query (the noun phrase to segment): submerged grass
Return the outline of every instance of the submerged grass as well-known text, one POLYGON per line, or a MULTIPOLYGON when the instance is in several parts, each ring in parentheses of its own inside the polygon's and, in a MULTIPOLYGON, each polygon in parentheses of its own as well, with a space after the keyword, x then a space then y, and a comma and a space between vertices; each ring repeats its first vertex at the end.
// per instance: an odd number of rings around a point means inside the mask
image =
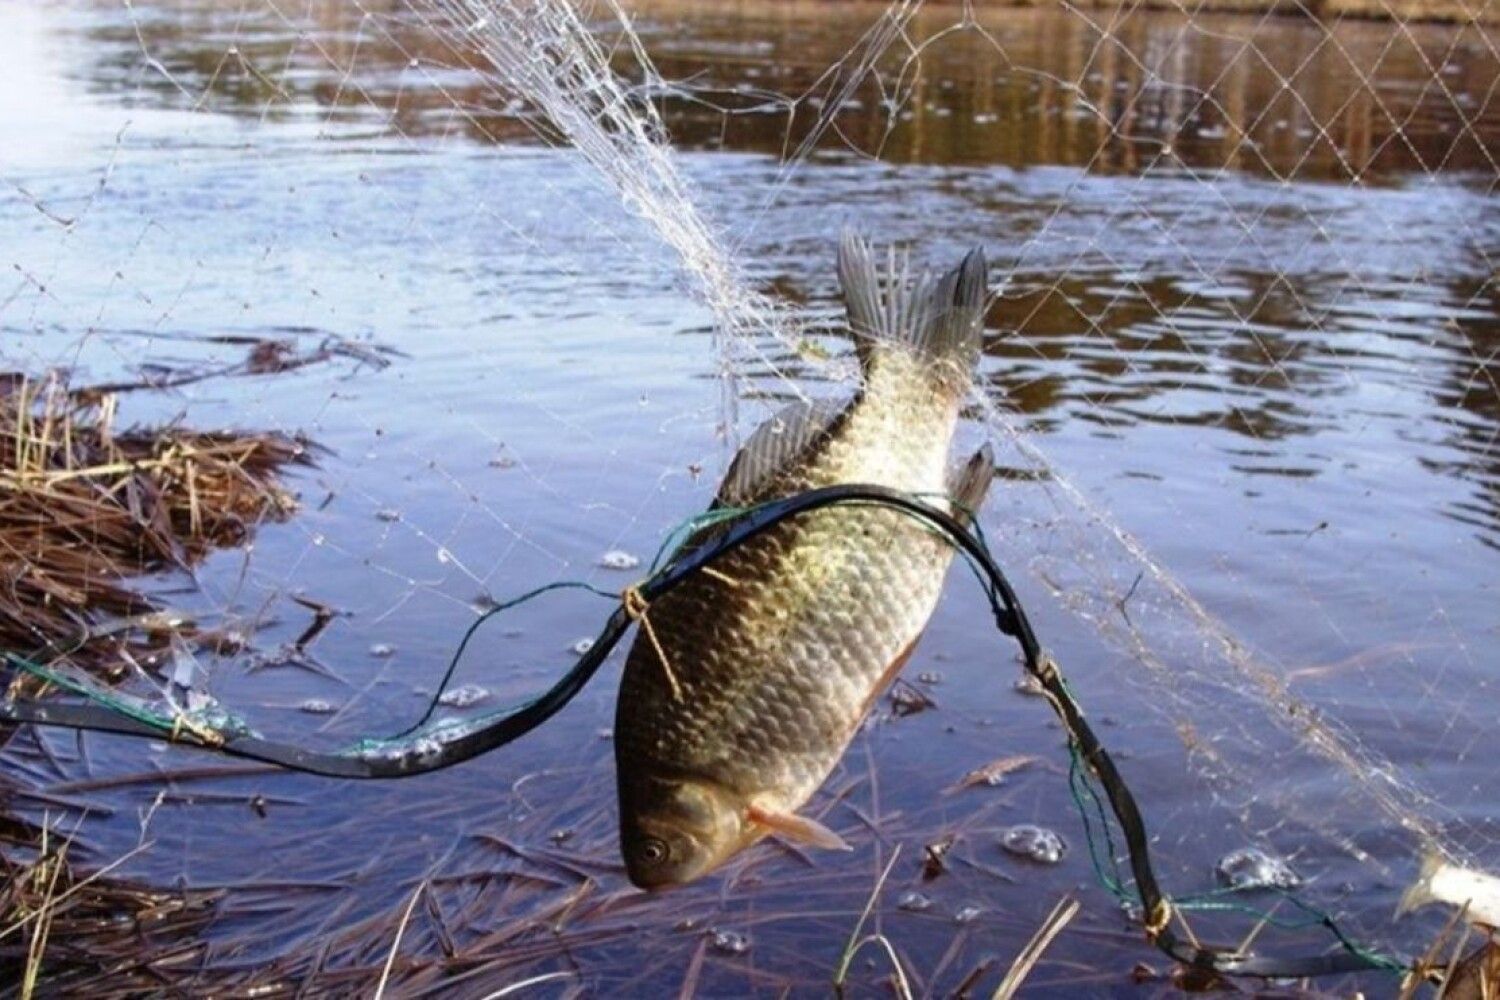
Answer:
POLYGON ((69 994, 102 997, 137 995, 143 990, 158 989, 203 952, 195 934, 211 919, 219 893, 157 889, 112 877, 112 870, 137 852, 131 852, 89 875, 80 875, 70 856, 75 847, 71 833, 63 835, 50 822, 34 827, 7 819, 0 834, 0 981, 7 996, 56 995, 64 983, 69 994))
POLYGON ((875 943, 883 947, 893 967, 893 986, 898 997, 904 1000, 911 1000, 912 991, 900 959, 890 941, 884 934, 877 932, 861 938, 861 934, 877 902, 887 880, 900 855, 900 845, 896 846, 876 882, 846 945, 833 980, 834 989, 839 996, 844 995, 850 965, 855 957, 866 944, 875 943))
MULTIPOLYGON (((283 996, 471 993, 497 997, 563 979, 606 982, 624 992, 658 988, 681 968, 682 996, 755 986, 775 990, 882 987, 912 997, 955 979, 962 995, 1002 976, 998 996, 1009 996, 1036 975, 1072 976, 1071 985, 1120 983, 1123 974, 1104 967, 1038 971, 1036 962, 1079 910, 1060 903, 1008 971, 994 955, 971 951, 984 935, 981 925, 955 924, 949 949, 932 969, 910 959, 898 932, 865 932, 891 882, 924 885, 945 873, 944 857, 989 878, 987 866, 950 849, 966 824, 982 828, 1002 802, 972 812, 956 827, 941 808, 941 831, 915 816, 858 815, 880 839, 897 844, 869 893, 845 872, 820 871, 816 862, 788 850, 805 868, 792 895, 765 894, 763 904, 738 910, 723 904, 741 891, 755 895, 774 847, 747 856, 725 870, 721 898, 688 892, 646 897, 621 880, 607 785, 561 778, 569 827, 559 829, 555 811, 527 809, 505 828, 471 833, 381 912, 357 911, 338 879, 298 882, 293 857, 284 883, 161 891, 114 877, 132 851, 85 876, 75 865, 78 845, 45 821, 37 827, 7 817, 9 796, 75 809, 93 807, 60 798, 116 785, 123 779, 75 781, 49 789, 50 799, 12 786, 18 775, 0 775, 0 995, 58 992, 108 997, 158 990, 283 996), (776 926, 828 941, 849 939, 834 965, 779 942, 763 941, 748 958, 750 932, 776 926), (276 911, 275 934, 301 929, 315 947, 278 955, 265 922, 249 918, 276 911), (897 868, 901 842, 946 845, 937 853, 897 868), (653 944, 654 962, 641 963, 642 939, 653 944), (722 934, 713 922, 727 917, 735 926, 722 934)), ((245 543, 258 524, 290 516, 297 502, 278 475, 288 464, 308 460, 307 442, 275 434, 207 433, 176 426, 120 430, 112 392, 68 386, 63 378, 0 377, 0 644, 118 680, 132 661, 148 667, 177 641, 226 653, 245 641, 168 615, 131 580, 139 574, 188 569, 214 548, 245 543)), ((994 779, 1037 762, 1030 757, 1005 757, 967 775, 958 787, 990 786, 994 779)), ((1073 929, 1113 953, 1136 946, 1127 931, 1073 929)), ((164 785, 224 770, 209 768, 149 776, 164 785)), ((10 751, 19 769, 29 764, 25 745, 10 751)), ((453 822, 461 826, 467 803, 455 802, 453 822)))
POLYGON ((1066 897, 1057 903, 1013 963, 993 995, 993 1000, 1012 1000, 1051 943, 1077 914, 1080 908, 1079 901, 1066 897))

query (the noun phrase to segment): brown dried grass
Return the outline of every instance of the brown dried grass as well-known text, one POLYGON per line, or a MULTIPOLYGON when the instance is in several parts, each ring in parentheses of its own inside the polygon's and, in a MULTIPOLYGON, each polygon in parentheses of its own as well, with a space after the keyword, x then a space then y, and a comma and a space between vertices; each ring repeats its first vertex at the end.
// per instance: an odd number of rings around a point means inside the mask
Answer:
POLYGON ((202 955, 196 933, 211 918, 218 893, 165 891, 114 878, 109 873, 130 854, 88 876, 81 876, 68 857, 73 839, 48 826, 34 827, 8 819, 0 828, 0 983, 12 985, 19 996, 55 995, 62 979, 70 991, 108 986, 107 991, 86 993, 95 996, 123 995, 158 989, 173 978, 173 972, 202 955))
POLYGON ((289 463, 307 461, 308 445, 299 439, 271 433, 203 432, 177 427, 116 429, 116 398, 112 393, 70 388, 62 376, 34 379, 13 373, 0 373, 0 648, 49 656, 67 650, 71 660, 108 678, 121 669, 121 647, 158 647, 182 625, 151 615, 160 609, 126 580, 133 575, 190 568, 211 549, 242 544, 259 522, 286 519, 296 508, 296 498, 278 480, 277 471, 289 463))

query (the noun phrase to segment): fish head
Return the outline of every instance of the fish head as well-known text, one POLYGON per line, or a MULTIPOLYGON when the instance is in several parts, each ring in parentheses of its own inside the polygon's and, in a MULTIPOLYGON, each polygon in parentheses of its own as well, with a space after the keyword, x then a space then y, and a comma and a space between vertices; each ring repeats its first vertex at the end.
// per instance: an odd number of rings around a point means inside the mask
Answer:
POLYGON ((648 775, 621 787, 621 847, 630 881, 648 891, 687 883, 709 872, 764 834, 746 820, 747 806, 740 795, 714 781, 696 778, 665 778, 648 775))

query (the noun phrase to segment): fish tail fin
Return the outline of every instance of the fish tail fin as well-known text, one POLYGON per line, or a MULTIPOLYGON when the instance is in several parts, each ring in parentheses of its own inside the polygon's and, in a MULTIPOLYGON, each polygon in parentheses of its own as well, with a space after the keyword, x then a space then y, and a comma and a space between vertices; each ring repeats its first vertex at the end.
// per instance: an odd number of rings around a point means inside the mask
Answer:
POLYGON ((1432 880, 1445 861, 1443 857, 1437 850, 1430 850, 1423 857, 1417 879, 1406 891, 1399 902, 1394 916, 1398 918, 1435 900, 1435 896, 1432 890, 1432 880))
POLYGON ((846 229, 840 243, 838 269, 840 283, 862 369, 868 374, 873 360, 885 346, 900 345, 929 360, 944 382, 967 388, 980 353, 988 273, 983 248, 975 247, 957 267, 937 278, 925 273, 912 276, 909 260, 890 249, 884 275, 877 266, 869 242, 846 229))
POLYGON ((966 524, 971 524, 977 517, 995 473, 995 463, 992 447, 986 444, 961 467, 954 469, 950 475, 948 490, 955 516, 966 524))

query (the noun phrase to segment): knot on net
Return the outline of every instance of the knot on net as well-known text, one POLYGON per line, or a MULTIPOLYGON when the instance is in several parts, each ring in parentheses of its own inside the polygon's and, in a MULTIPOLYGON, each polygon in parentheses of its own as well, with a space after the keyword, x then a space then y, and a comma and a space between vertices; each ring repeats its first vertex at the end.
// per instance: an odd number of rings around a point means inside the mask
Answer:
POLYGON ((1154 942, 1167 927, 1171 920, 1173 912, 1170 902, 1165 898, 1160 898, 1152 909, 1144 924, 1144 929, 1148 939, 1154 942))
POLYGON ((225 741, 221 733, 198 723, 181 711, 174 713, 171 729, 168 738, 171 743, 183 742, 182 737, 185 731, 202 745, 213 748, 222 746, 225 741))

